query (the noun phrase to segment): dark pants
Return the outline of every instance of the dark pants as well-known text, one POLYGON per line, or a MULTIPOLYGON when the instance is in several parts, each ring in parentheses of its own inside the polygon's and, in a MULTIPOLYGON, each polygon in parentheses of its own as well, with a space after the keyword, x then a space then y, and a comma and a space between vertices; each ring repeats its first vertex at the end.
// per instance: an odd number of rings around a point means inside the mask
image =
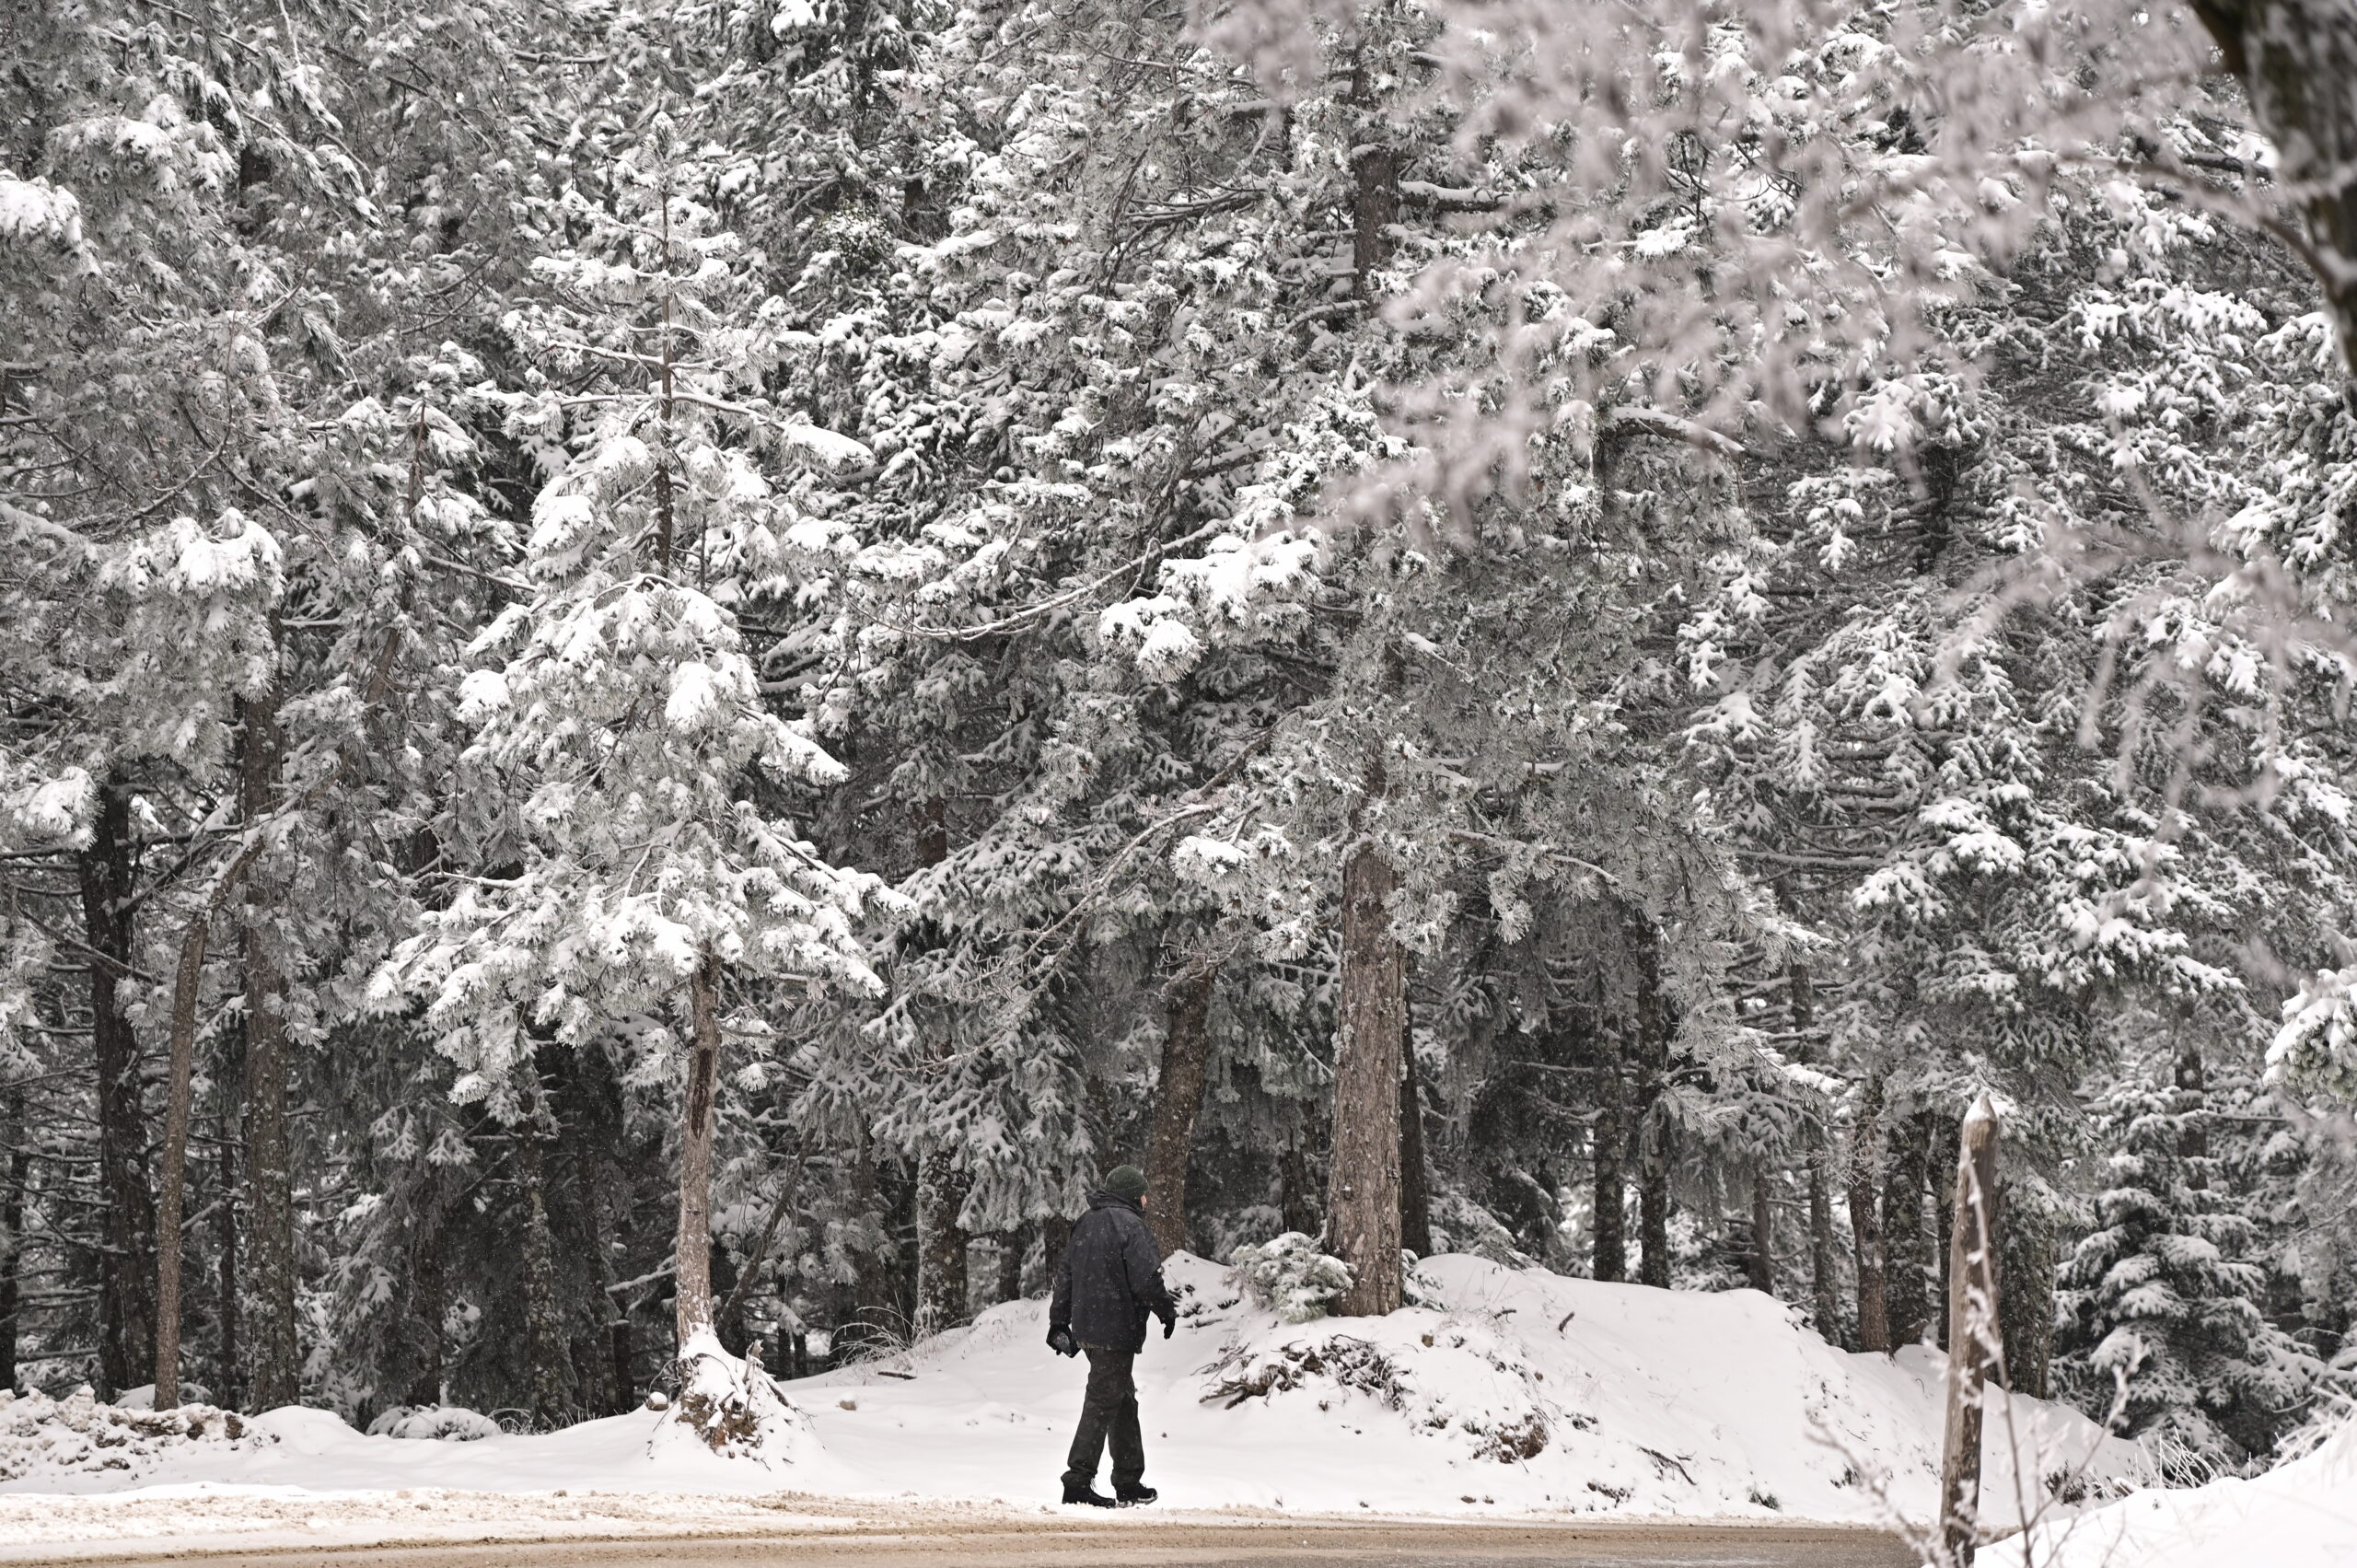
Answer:
POLYGON ((1092 1485, 1109 1436, 1111 1448, 1111 1479, 1116 1489, 1137 1486, 1144 1479, 1144 1460, 1132 1370, 1134 1353, 1091 1345, 1083 1346, 1090 1366, 1079 1426, 1068 1454, 1068 1468, 1062 1480, 1068 1486, 1092 1485))

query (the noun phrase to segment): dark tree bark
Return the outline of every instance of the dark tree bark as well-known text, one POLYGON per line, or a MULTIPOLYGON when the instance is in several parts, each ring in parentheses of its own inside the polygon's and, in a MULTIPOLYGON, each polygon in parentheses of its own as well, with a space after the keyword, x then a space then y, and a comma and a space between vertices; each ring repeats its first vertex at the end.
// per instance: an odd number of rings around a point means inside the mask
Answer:
POLYGON ((1960 1124, 1956 1119, 1926 1113, 1924 1120, 1929 1170, 1932 1178, 1932 1211, 1937 1222, 1933 1254, 1935 1263, 1935 1280, 1931 1295, 1933 1326, 1942 1351, 1950 1350, 1948 1317, 1942 1305, 1950 1300, 1950 1258, 1957 1175, 1956 1167, 1960 1124))
POLYGON ((1629 924, 1637 961, 1635 1097, 1633 1121, 1639 1156, 1639 1196, 1641 1251, 1639 1283, 1666 1289, 1672 1283, 1667 1234, 1670 1164, 1669 1132, 1661 1107, 1670 1028, 1667 1008, 1660 993, 1658 934, 1649 919, 1631 911, 1629 924))
POLYGON ((1820 1138, 1808 1151, 1807 1168, 1812 1303, 1817 1331, 1829 1343, 1840 1344, 1843 1341, 1839 1300, 1835 1232, 1830 1190, 1828 1153, 1820 1138))
POLYGON ((1002 1303, 1023 1299, 1023 1267, 1035 1226, 1027 1223, 1004 1233, 999 1237, 997 1298, 1002 1303))
POLYGON ((1389 255, 1392 246, 1390 229, 1398 223, 1399 210, 1399 154, 1377 122, 1376 102, 1370 72, 1364 66, 1354 66, 1350 78, 1349 101, 1362 112, 1351 155, 1353 177, 1353 277, 1354 293, 1364 301, 1372 297, 1372 273, 1389 255))
POLYGON ((421 1200, 417 1226, 412 1234, 410 1254, 409 1310, 418 1352, 406 1401, 413 1405, 437 1406, 443 1402, 445 1376, 445 1322, 447 1306, 444 1253, 445 1223, 438 1178, 429 1173, 426 1197, 421 1200))
POLYGON ((1888 1313, 1886 1245, 1880 1213, 1880 1183, 1877 1156, 1882 1138, 1883 1080, 1878 1073, 1867 1078, 1851 1132, 1847 1201, 1852 1222, 1857 1276, 1857 1340, 1860 1352, 1887 1353, 1892 1349, 1888 1313))
MULTIPOLYGON (((215 1118, 219 1188, 216 1298, 218 1323, 218 1353, 215 1373, 215 1401, 225 1410, 240 1408, 243 1374, 240 1336, 238 1191, 239 1179, 234 1114, 225 1107, 215 1118)), ((225 1100, 227 1091, 226 1080, 223 1086, 225 1100)))
POLYGON ((1627 1279, 1626 1195, 1626 1159, 1628 1140, 1625 1071, 1620 1032, 1606 1021, 1599 986, 1596 1037, 1598 1055, 1596 1109, 1591 1128, 1594 1227, 1591 1272, 1596 1280, 1618 1283, 1627 1279))
MULTIPOLYGON (((2179 1128, 2178 1155, 2188 1160, 2205 1160, 2211 1153, 2207 1118, 2206 1071, 2198 1036, 2191 1029, 2181 1029, 2173 1074, 2179 1110, 2185 1115, 2179 1128)), ((2188 1173, 2188 1184, 2198 1189, 2206 1185, 2206 1173, 2198 1168, 2188 1173)))
POLYGON ((1773 1217, 1774 1172, 1764 1165, 1754 1173, 1751 1185, 1752 1244, 1747 1260, 1748 1282, 1751 1288, 1771 1295, 1775 1295, 1774 1233, 1773 1217))
MULTIPOLYGON (((1344 866, 1340 1018, 1327 1219, 1327 1247, 1352 1268, 1353 1284, 1334 1306, 1338 1316, 1380 1316, 1397 1310, 1404 1302, 1400 1258, 1399 1086, 1405 1025, 1405 953, 1390 930, 1389 900, 1397 884, 1395 871, 1376 848, 1364 842, 1353 850, 1344 866)), ((1371 769, 1370 797, 1381 793, 1381 772, 1371 769)))
POLYGON ((2000 1328, 2004 1353, 2005 1382, 2013 1390, 2037 1398, 2049 1398, 2054 1320, 2053 1305, 2058 1259, 2052 1219, 2042 1204, 2024 1199, 2021 1185, 2002 1184, 2000 1202, 2001 1280, 2000 1328))
POLYGON ((21 1092, 8 1096, 5 1122, 0 1122, 0 1132, 9 1151, 5 1191, 0 1191, 0 1389, 13 1390, 17 1386, 20 1308, 24 1248, 24 1194, 29 1179, 31 1158, 22 1141, 26 1135, 24 1105, 21 1092))
POLYGON ((948 1154, 934 1153, 923 1158, 919 1197, 919 1301, 914 1332, 920 1337, 937 1334, 968 1319, 968 1235, 958 1223, 958 1214, 970 1191, 970 1176, 955 1167, 948 1154))
POLYGON ((1889 1332, 1893 1349, 1920 1342, 1931 1326, 1930 1282, 1933 1276, 1923 1210, 1928 1180, 1929 1140, 1927 1124, 1921 1117, 1909 1117, 1893 1124, 1885 1171, 1883 1214, 1887 1276, 1886 1283, 1889 1332))
MULTIPOLYGON (((298 1402, 300 1365, 296 1312, 296 1258, 294 1218, 288 1042, 284 1008, 284 968, 280 940, 269 917, 272 889, 259 885, 249 889, 249 916, 241 930, 246 1005, 246 1169, 251 1306, 250 1395, 256 1409, 268 1410, 298 1402)), ((250 824, 268 816, 279 791, 284 742, 273 700, 246 703, 238 759, 241 816, 250 824)))
POLYGON ((100 787, 89 846, 76 855, 79 889, 86 926, 97 1086, 98 1155, 102 1215, 99 1262, 99 1395, 104 1400, 146 1380, 155 1341, 154 1272, 156 1215, 146 1165, 147 1144, 139 1050, 119 994, 120 981, 133 971, 134 871, 127 784, 115 777, 100 787))
POLYGON ((711 1262, 711 1191, 718 1073, 722 1040, 718 1012, 719 963, 708 955, 698 963, 690 982, 692 1039, 682 1107, 677 1231, 675 1238, 675 1332, 681 1351, 695 1337, 714 1328, 711 1262))
POLYGON ((2256 122, 2281 152, 2275 177, 2278 189, 2293 193, 2306 219, 2310 250, 2305 259, 2317 279, 2335 319, 2345 366, 2357 373, 2357 97, 2349 87, 2357 78, 2357 10, 2342 0, 2192 0, 2192 8, 2219 44, 2226 69, 2241 80, 2256 122))
POLYGON ((1146 1221, 1164 1257, 1185 1248, 1188 1237, 1185 1195, 1190 1169, 1194 1126, 1199 1114, 1210 1052, 1209 1010, 1218 975, 1215 966, 1196 963, 1185 969, 1165 987, 1165 1040, 1146 1154, 1146 1221))
POLYGON ((1421 1082, 1411 1031, 1403 1040, 1403 1071, 1400 1082, 1401 1228, 1403 1248, 1421 1260, 1431 1255, 1434 1249, 1430 1214, 1430 1191, 1423 1132, 1423 1111, 1421 1082))
POLYGON ((633 1327, 627 1316, 617 1316, 609 1326, 610 1348, 616 1395, 617 1414, 635 1407, 638 1399, 634 1376, 633 1327))
POLYGON ((1287 1231, 1312 1237, 1320 1234, 1322 1224, 1317 1202, 1317 1190, 1309 1170, 1305 1145, 1306 1132, 1296 1126, 1288 1137, 1280 1156, 1279 1182, 1279 1204, 1282 1223, 1287 1231))
MULTIPOLYGON (((570 1353, 558 1290, 555 1238, 548 1204, 545 1152, 552 1127, 543 1124, 542 1086, 535 1080, 525 1086, 521 1118, 514 1130, 517 1170, 524 1217, 523 1259, 524 1303, 530 1408, 536 1428, 546 1432, 564 1424, 574 1400, 567 1378, 570 1353)), ((527 1068, 528 1079, 538 1080, 538 1072, 527 1068)))

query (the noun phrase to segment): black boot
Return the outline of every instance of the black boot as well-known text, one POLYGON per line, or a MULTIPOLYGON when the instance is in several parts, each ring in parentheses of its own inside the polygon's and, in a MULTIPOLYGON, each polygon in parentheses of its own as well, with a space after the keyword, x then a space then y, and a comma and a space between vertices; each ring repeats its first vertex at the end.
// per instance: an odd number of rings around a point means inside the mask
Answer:
POLYGON ((1158 1490, 1140 1483, 1117 1484, 1115 1490, 1116 1500, 1120 1506, 1132 1506, 1152 1504, 1158 1498, 1158 1490))
POLYGON ((1083 1504, 1109 1508, 1116 1505, 1115 1500, 1096 1492, 1092 1482, 1067 1483, 1063 1487, 1062 1502, 1066 1504, 1083 1504))

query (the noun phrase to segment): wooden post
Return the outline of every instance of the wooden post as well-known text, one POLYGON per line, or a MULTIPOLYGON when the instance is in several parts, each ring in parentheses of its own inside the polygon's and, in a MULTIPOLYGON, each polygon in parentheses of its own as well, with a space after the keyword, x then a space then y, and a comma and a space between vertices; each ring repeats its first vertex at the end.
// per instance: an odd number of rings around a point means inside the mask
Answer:
POLYGON ((1974 1104, 1961 1127, 1950 1253, 1949 1346, 1942 1473, 1941 1530, 1948 1561, 1964 1565, 1971 1563, 1977 1531, 1983 1417, 1981 1402, 1986 1376, 1997 1361, 1999 1307, 1995 1225, 1997 1117, 1985 1093, 1974 1104))

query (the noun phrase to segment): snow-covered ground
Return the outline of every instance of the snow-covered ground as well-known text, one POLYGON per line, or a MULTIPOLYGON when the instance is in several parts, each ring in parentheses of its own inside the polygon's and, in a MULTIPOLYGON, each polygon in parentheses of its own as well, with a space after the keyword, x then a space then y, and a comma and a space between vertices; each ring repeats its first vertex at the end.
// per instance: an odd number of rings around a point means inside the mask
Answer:
MULTIPOLYGON (((1150 1341, 1138 1370, 1150 1475, 1169 1511, 1234 1508, 1387 1515, 1631 1515, 1878 1522, 1932 1513, 1939 1447, 1940 1367, 1936 1354, 1847 1355, 1797 1325, 1786 1306, 1759 1293, 1689 1294, 1573 1280, 1451 1255, 1419 1269, 1421 1306, 1385 1318, 1286 1325, 1241 1296, 1223 1269, 1181 1254, 1167 1268, 1183 1305, 1178 1336, 1150 1341)), ((199 1438, 78 1432, 57 1411, 0 1406, 0 1493, 51 1494, 0 1498, 0 1539, 26 1556, 41 1541, 295 1529, 310 1540, 472 1534, 623 1533, 686 1527, 777 1530, 824 1498, 983 1503, 1025 1509, 1052 1501, 1086 1368, 1046 1349, 1043 1303, 1011 1303, 904 1354, 786 1386, 816 1434, 789 1464, 718 1458, 666 1416, 644 1411, 541 1436, 455 1442, 364 1436, 324 1412, 284 1410, 245 1422, 234 1436, 216 1414, 199 1438)), ((2119 1492, 2142 1475, 2142 1454, 2061 1407, 2016 1398, 1989 1420, 1987 1511, 1998 1524, 2051 1508, 2054 1494, 2119 1492)))
POLYGON ((2223 1480, 2196 1489, 2147 1491, 2073 1518, 2044 1525, 2033 1535, 2034 1561, 2044 1568, 2346 1568, 2357 1563, 2357 1421, 2350 1421, 2316 1450, 2253 1480, 2223 1480))

